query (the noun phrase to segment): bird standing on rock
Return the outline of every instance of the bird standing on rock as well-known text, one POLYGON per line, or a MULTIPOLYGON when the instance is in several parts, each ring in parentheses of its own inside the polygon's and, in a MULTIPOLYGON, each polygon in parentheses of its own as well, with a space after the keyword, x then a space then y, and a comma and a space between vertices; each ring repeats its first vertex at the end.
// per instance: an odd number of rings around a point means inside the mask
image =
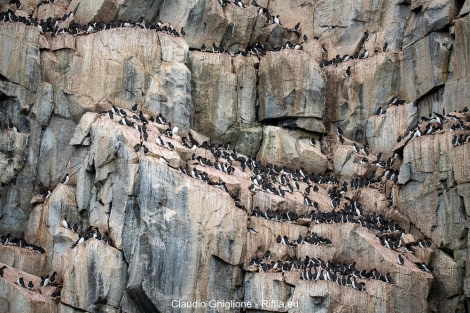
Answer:
POLYGON ((69 179, 69 175, 68 172, 62 180, 61 183, 65 185, 68 183, 69 179))

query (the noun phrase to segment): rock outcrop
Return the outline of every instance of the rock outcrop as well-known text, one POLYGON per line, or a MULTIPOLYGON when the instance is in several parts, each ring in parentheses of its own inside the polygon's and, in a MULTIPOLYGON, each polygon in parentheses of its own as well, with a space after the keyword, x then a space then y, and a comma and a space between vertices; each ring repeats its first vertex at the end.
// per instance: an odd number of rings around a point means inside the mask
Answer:
POLYGON ((274 312, 467 312, 469 303, 468 226, 470 207, 470 114, 468 109, 470 1, 306 1, 223 0, 159 1, 25 1, 0 1, 0 269, 0 312, 274 312))

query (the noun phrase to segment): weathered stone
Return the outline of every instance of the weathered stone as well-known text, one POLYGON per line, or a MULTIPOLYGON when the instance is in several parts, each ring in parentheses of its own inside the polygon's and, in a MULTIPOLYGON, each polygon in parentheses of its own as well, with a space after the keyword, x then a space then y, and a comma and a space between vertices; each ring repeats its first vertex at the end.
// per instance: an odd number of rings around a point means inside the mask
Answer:
POLYGON ((317 173, 321 173, 326 170, 327 162, 326 156, 323 155, 319 147, 313 147, 309 145, 310 137, 308 133, 300 131, 289 131, 281 128, 270 126, 263 127, 263 141, 257 156, 258 160, 263 163, 271 163, 282 167, 283 166, 289 167, 292 162, 294 162, 305 169, 309 172, 317 173))
POLYGON ((122 252, 96 239, 90 239, 63 255, 62 260, 64 279, 63 287, 61 293, 61 301, 67 305, 79 308, 85 308, 89 311, 100 310, 107 312, 118 312, 120 301, 123 295, 127 278, 127 265, 124 260, 122 252))
POLYGON ((260 120, 290 117, 311 117, 322 118, 325 104, 324 86, 324 82, 317 63, 304 52, 300 51, 292 51, 287 50, 277 53, 269 53, 260 61, 259 80, 260 106, 259 110, 260 120))
POLYGON ((470 96, 470 92, 468 86, 470 82, 469 73, 469 63, 468 56, 470 53, 470 40, 469 36, 470 26, 470 14, 465 17, 455 20, 455 39, 449 67, 449 80, 446 84, 444 90, 443 105, 449 112, 462 110, 467 105, 466 101, 470 96))
POLYGON ((242 260, 246 227, 246 213, 234 207, 230 198, 227 194, 192 178, 188 178, 164 165, 149 159, 141 159, 139 173, 137 179, 136 200, 129 200, 125 209, 125 219, 123 245, 126 258, 130 263, 130 276, 127 289, 133 302, 142 311, 147 307, 166 311, 180 311, 171 307, 171 299, 190 299, 209 302, 209 296, 216 292, 225 299, 233 298, 234 286, 240 273, 234 269, 242 260), (211 279, 220 266, 225 267, 230 280, 211 279), (177 191, 172 188, 175 184, 181 187, 177 191), (183 267, 186 271, 174 271, 183 267), (152 278, 156 276, 160 277, 159 281, 152 278), (172 232, 166 232, 170 227, 172 232))
POLYGON ((249 34, 261 20, 258 16, 254 7, 244 9, 234 5, 229 5, 223 8, 217 0, 199 0, 191 7, 185 24, 186 28, 186 39, 191 48, 200 48, 203 43, 208 47, 212 47, 213 42, 218 46, 222 44, 227 47, 232 51, 244 50, 250 39, 249 34))
POLYGON ((376 154, 383 151, 392 151, 397 142, 397 139, 407 133, 411 125, 416 125, 418 118, 417 109, 411 102, 402 106, 392 106, 388 108, 386 114, 372 116, 368 119, 366 133, 367 140, 371 152, 376 154))
POLYGON ((99 115, 95 113, 90 112, 86 112, 88 113, 84 114, 76 128, 74 133, 70 141, 70 145, 81 145, 89 134, 92 124, 98 119, 99 115))
POLYGON ((191 74, 186 66, 182 64, 173 62, 165 62, 162 64, 160 80, 152 79, 147 97, 144 100, 146 104, 142 107, 144 112, 154 116, 161 114, 170 121, 174 125, 185 131, 189 131, 192 107, 192 100, 190 96, 190 86, 191 74))
POLYGON ((325 114, 329 120, 337 123, 331 128, 334 132, 337 126, 341 127, 344 133, 344 137, 358 142, 365 143, 366 138, 368 118, 375 115, 379 107, 386 109, 390 100, 395 96, 399 95, 401 86, 402 76, 400 69, 400 60, 397 55, 389 53, 380 53, 376 55, 372 55, 366 59, 349 61, 336 66, 329 66, 325 68, 325 90, 326 97, 325 114), (351 67, 351 77, 345 77, 344 73, 350 65, 351 67))
POLYGON ((72 0, 68 6, 67 12, 74 11, 76 10, 75 15, 75 21, 80 24, 86 25, 90 22, 101 22, 108 23, 114 20, 119 10, 119 6, 124 0, 101 0, 90 2, 91 1, 82 2, 79 0, 72 0))
POLYGON ((13 130, 8 130, 1 133, 0 140, 0 167, 1 169, 0 182, 4 184, 11 182, 18 174, 19 170, 24 167, 27 150, 28 142, 28 135, 22 132, 16 132, 13 130))
MULTIPOLYGON (((68 105, 55 106, 55 112, 65 117, 72 118, 77 122, 85 111, 100 111, 104 109, 109 109, 109 102, 119 107, 130 108, 136 103, 141 105, 146 104, 149 113, 157 114, 152 110, 161 109, 158 113, 164 113, 175 112, 167 118, 174 118, 173 122, 180 126, 189 128, 189 115, 191 103, 189 96, 189 73, 183 64, 162 62, 162 57, 170 62, 185 60, 187 53, 187 46, 180 39, 157 33, 153 31, 133 28, 105 30, 87 36, 71 37, 67 38, 74 38, 74 51, 69 49, 58 50, 49 60, 53 63, 47 68, 43 69, 44 75, 54 80, 54 94, 55 102, 61 103, 65 101, 68 105), (161 41, 167 45, 162 54, 161 41), (157 107, 153 99, 164 103, 157 107), (56 80, 59 76, 64 81, 59 84, 56 80), (169 108, 174 107, 173 111, 164 107, 169 108)), ((53 45, 56 40, 63 42, 59 38, 68 36, 64 35, 53 38, 53 45)))
POLYGON ((400 189, 399 208, 424 234, 432 238, 435 243, 451 249, 460 249, 464 243, 461 239, 465 228, 465 220, 467 216, 462 209, 462 202, 455 188, 450 188, 454 184, 454 177, 460 177, 459 183, 469 182, 470 174, 460 166, 469 148, 465 146, 457 147, 451 147, 451 136, 447 134, 440 135, 429 135, 413 139, 405 146, 403 156, 403 166, 408 167, 410 180, 400 189))
POLYGON ((39 30, 35 27, 29 27, 22 23, 0 23, 0 40, 2 43, 0 53, 0 75, 9 81, 18 84, 27 89, 32 91, 36 91, 40 80, 39 45, 38 47, 39 37, 39 30))

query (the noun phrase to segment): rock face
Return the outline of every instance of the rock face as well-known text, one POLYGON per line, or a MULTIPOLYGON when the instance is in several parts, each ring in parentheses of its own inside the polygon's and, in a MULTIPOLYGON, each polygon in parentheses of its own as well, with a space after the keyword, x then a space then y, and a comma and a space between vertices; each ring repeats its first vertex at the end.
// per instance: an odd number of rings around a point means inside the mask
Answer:
POLYGON ((324 109, 324 82, 317 63, 305 53, 301 51, 293 51, 285 50, 280 53, 269 53, 260 63, 260 84, 259 88, 260 106, 259 112, 261 120, 292 117, 322 118, 324 109))
POLYGON ((75 0, 0 2, 0 252, 0 312, 327 312, 468 312, 470 291, 468 220, 470 215, 470 115, 468 111, 470 48, 470 1, 275 1, 255 0, 230 1, 202 0, 180 1, 117 0, 81 1, 75 0), (47 277, 57 279, 44 287, 41 282, 47 277), (17 284, 21 276, 27 286, 17 284))

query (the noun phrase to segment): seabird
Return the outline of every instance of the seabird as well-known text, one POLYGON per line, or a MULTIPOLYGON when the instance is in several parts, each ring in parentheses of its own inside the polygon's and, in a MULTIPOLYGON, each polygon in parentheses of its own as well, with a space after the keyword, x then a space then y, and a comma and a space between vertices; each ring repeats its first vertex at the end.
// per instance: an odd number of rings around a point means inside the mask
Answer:
POLYGON ((301 29, 300 24, 302 23, 298 22, 295 26, 295 28, 294 26, 295 31, 300 31, 300 27, 301 29))
POLYGON ((134 104, 136 105, 132 106, 131 111, 135 113, 136 111, 137 113, 138 104, 134 104))
POLYGON ((403 265, 404 263, 404 259, 399 253, 397 257, 398 264, 403 265))
POLYGON ((69 175, 68 172, 62 180, 61 183, 65 185, 68 183, 69 179, 69 175))
POLYGON ((253 234, 257 234, 259 232, 257 231, 253 228, 251 227, 249 227, 247 228, 249 232, 253 234))
POLYGON ((18 128, 13 124, 10 118, 8 120, 8 129, 11 130, 16 131, 14 132, 19 132, 18 128))
POLYGON ((378 115, 385 114, 386 112, 386 110, 381 107, 379 107, 376 113, 378 115))
POLYGON ((102 236, 101 240, 105 243, 109 245, 111 245, 112 241, 110 237, 109 236, 108 232, 104 232, 106 233, 102 236))
POLYGON ((279 15, 275 16, 277 17, 273 17, 274 24, 275 23, 279 25, 282 25, 279 18, 279 15))
POLYGON ((0 268, 0 277, 3 277, 4 269, 7 269, 7 266, 2 266, 4 267, 0 268))
POLYGON ((31 290, 34 288, 34 283, 33 285, 32 281, 29 281, 28 285, 27 286, 28 289, 31 290))
POLYGON ((25 287, 24 281, 22 277, 19 277, 17 281, 17 284, 22 287, 25 287))
POLYGON ((51 196, 52 192, 49 190, 47 190, 47 191, 43 196, 45 200, 49 198, 51 196))
POLYGON ((350 77, 351 75, 351 69, 350 71, 351 66, 348 66, 348 67, 345 74, 346 77, 350 77))
POLYGON ((165 163, 163 164, 168 164, 169 163, 167 159, 163 156, 161 156, 159 160, 161 160, 159 161, 165 163))
POLYGON ((69 229, 70 229, 69 223, 67 221, 64 215, 62 222, 63 227, 69 229))
POLYGON ((345 140, 344 139, 340 134, 339 136, 339 140, 341 144, 344 144, 345 140))
MULTIPOLYGON (((85 241, 84 236, 83 238, 80 234, 79 237, 79 238, 71 247, 72 250, 75 246, 82 244, 85 241)), ((48 278, 47 279, 48 281, 48 278)))

